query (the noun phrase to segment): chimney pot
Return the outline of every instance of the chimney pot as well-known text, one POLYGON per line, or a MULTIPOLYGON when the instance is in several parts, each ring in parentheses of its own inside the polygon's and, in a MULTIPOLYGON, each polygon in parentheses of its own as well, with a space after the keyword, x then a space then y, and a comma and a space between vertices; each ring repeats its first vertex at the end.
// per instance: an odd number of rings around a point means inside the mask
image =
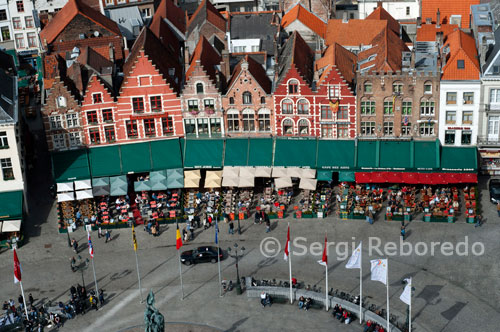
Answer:
POLYGON ((439 8, 438 8, 436 16, 437 17, 436 22, 436 28, 440 28, 441 22, 440 16, 440 12, 439 8))

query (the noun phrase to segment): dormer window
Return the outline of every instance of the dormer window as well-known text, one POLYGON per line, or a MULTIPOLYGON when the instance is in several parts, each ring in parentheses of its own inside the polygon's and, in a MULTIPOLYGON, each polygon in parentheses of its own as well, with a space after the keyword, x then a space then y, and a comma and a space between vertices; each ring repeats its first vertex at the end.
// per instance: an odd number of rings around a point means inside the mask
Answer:
POLYGON ((465 65, 464 60, 457 60, 457 69, 464 69, 465 67, 465 65))
POLYGON ((202 83, 197 83, 196 86, 196 93, 199 94, 203 94, 204 92, 204 88, 202 83))
POLYGON ((294 80, 290 80, 288 84, 288 93, 290 94, 294 94, 298 93, 298 81, 294 80))
POLYGON ((65 107, 67 106, 66 99, 66 98, 62 96, 58 96, 60 97, 57 97, 56 101, 58 109, 60 107, 65 107))
POLYGON ((500 66, 493 66, 493 74, 497 75, 500 74, 500 66))
POLYGON ((364 86, 364 93, 372 93, 372 84, 369 82, 365 82, 363 88, 364 86))
POLYGON ((92 95, 93 100, 93 104, 102 103, 102 94, 100 93, 96 93, 92 95))

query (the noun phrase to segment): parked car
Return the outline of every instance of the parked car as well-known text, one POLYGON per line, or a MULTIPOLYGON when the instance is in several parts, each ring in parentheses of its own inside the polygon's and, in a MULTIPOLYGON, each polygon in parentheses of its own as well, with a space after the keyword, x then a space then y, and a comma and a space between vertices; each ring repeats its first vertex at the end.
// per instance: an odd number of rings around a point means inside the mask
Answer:
POLYGON ((500 179, 491 179, 489 183, 489 190, 490 198, 491 202, 497 204, 500 200, 500 179))
MULTIPOLYGON (((208 262, 215 263, 219 260, 217 259, 218 253, 217 247, 211 246, 202 246, 204 247, 199 247, 195 249, 182 252, 181 257, 181 262, 186 265, 189 265, 199 263, 208 262)), ((220 259, 222 259, 224 254, 220 250, 220 259)))

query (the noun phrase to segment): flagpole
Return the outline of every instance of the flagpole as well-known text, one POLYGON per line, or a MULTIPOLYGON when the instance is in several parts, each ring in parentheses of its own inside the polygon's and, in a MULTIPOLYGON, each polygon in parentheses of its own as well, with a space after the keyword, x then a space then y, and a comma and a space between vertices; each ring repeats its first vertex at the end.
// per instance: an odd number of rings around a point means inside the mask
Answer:
POLYGON ((23 287, 22 285, 22 281, 19 281, 22 294, 24 307, 26 316, 26 319, 29 320, 28 318, 28 314, 25 298, 23 287))
POLYGON ((181 300, 183 300, 184 296, 183 286, 182 273, 182 269, 181 265, 180 254, 179 250, 177 250, 178 255, 179 267, 180 276, 181 292, 181 300))
POLYGON ((96 293, 96 297, 98 294, 98 286, 96 276, 94 262, 94 258, 91 258, 92 260, 93 274, 95 283, 96 293))
POLYGON ((141 284, 141 280, 139 268, 138 259, 138 255, 136 250, 134 250, 135 254, 136 262, 136 266, 138 278, 138 285, 140 293, 141 303, 143 303, 144 302, 143 297, 141 284))
POLYGON ((217 242, 218 260, 218 267, 219 285, 219 296, 222 297, 222 284, 221 275, 220 256, 220 247, 218 235, 218 216, 216 216, 216 225, 215 229, 217 242))
MULTIPOLYGON (((293 304, 293 300, 292 279, 292 274, 291 259, 290 244, 288 241, 288 248, 287 248, 289 255, 288 253, 289 271, 289 278, 290 296, 290 304, 293 304)), ((289 228, 289 221, 288 223, 288 230, 289 228)))
POLYGON ((388 271, 388 262, 389 260, 387 259, 386 277, 387 298, 387 331, 389 332, 391 331, 390 326, 390 324, 389 319, 390 315, 389 308, 390 310, 389 301, 389 288, 388 271))
POLYGON ((325 264, 325 277, 326 281, 325 298, 325 306, 327 312, 329 310, 328 297, 328 264, 325 264))
POLYGON ((409 313, 409 332, 411 332, 411 322, 412 318, 411 316, 412 300, 412 279, 410 276, 410 296, 409 313))
POLYGON ((360 324, 362 324, 362 304, 363 300, 362 291, 362 250, 360 250, 360 309, 359 307, 360 312, 359 317, 360 315, 360 324))

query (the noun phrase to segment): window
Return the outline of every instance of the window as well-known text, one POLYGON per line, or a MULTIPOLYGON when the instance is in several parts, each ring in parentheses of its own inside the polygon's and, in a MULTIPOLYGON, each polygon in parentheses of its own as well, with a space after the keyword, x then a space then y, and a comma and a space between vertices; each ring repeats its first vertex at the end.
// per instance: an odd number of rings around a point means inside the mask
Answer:
POLYGON ((16 29, 22 29, 22 27, 21 18, 19 17, 14 17, 12 18, 13 28, 16 29))
POLYGON ((453 130, 449 130, 445 131, 445 144, 455 144, 455 131, 453 130))
POLYGON ((246 46, 234 46, 234 53, 242 53, 246 51, 246 46))
POLYGON ((78 115, 75 113, 70 113, 66 114, 66 120, 67 128, 71 128, 79 126, 78 115))
POLYGON ((237 111, 229 111, 232 113, 228 113, 227 117, 228 121, 228 131, 234 131, 232 132, 239 131, 239 115, 237 111))
POLYGON ((196 134, 196 130, 195 119, 186 119, 184 120, 185 126, 185 133, 188 135, 194 135, 196 134))
POLYGON ((203 94, 204 92, 204 87, 202 83, 197 83, 196 86, 196 93, 199 94, 203 94))
POLYGON ((233 105, 234 103, 234 97, 230 97, 229 100, 229 104, 233 105))
POLYGON ((25 46, 23 34, 15 34, 15 38, 16 48, 21 49, 21 48, 25 48, 25 46))
POLYGON ((305 119, 300 119, 298 123, 299 135, 309 135, 309 122, 305 119))
POLYGON ((49 117, 50 127, 50 129, 59 129, 63 128, 61 116, 59 115, 54 115, 49 117))
POLYGON ((392 115, 394 114, 393 101, 391 100, 387 100, 385 101, 384 102, 384 115, 392 115))
POLYGON ((500 116, 490 116, 488 120, 488 135, 493 136, 493 135, 496 136, 499 134, 499 130, 500 116))
POLYGON ((26 16, 25 18, 25 22, 26 28, 34 28, 34 21, 32 16, 26 16))
POLYGON ((151 111, 154 112, 161 112, 162 110, 162 103, 161 96, 151 96, 150 99, 151 111))
POLYGON ((446 111, 446 124, 455 124, 456 122, 456 111, 446 111))
POLYGON ((7 14, 5 9, 1 9, 3 10, 0 10, 0 21, 8 20, 7 19, 7 14))
POLYGON ((375 122, 369 121, 365 122, 361 122, 361 135, 370 136, 376 135, 375 134, 375 122))
POLYGON ((102 112, 102 117, 104 122, 113 122, 113 113, 112 109, 103 109, 102 112))
POLYGON ((173 135, 174 131, 173 124, 173 120, 172 116, 169 116, 161 118, 162 128, 163 136, 168 136, 173 135))
POLYGON ((53 136, 52 134, 53 149, 62 149, 66 148, 65 135, 63 134, 54 134, 53 136))
POLYGON ((331 120, 333 117, 332 111, 330 107, 330 106, 325 105, 321 105, 321 120, 331 120))
POLYGON ((61 107, 65 107, 67 106, 66 99, 64 96, 59 96, 58 98, 57 96, 56 103, 58 108, 61 107))
POLYGON ((114 126, 105 126, 104 129, 105 136, 106 142, 110 143, 115 142, 115 131, 114 126))
POLYGON ((297 94, 298 92, 298 81, 294 80, 290 80, 288 84, 288 93, 291 94, 297 94))
POLYGON ((432 94, 432 84, 430 83, 425 83, 424 86, 424 93, 427 94, 432 94))
POLYGON ((290 100, 287 99, 282 102, 282 114, 292 114, 293 112, 293 102, 290 100))
POLYGON ((246 91, 247 92, 244 92, 242 96, 243 98, 243 104, 252 104, 252 96, 250 92, 246 91))
POLYGON ((90 111, 88 112, 87 113, 87 120, 89 124, 97 124, 98 122, 97 111, 90 111))
POLYGON ((297 106, 297 110, 298 114, 300 114, 307 115, 309 112, 309 104, 307 100, 303 99, 302 99, 298 101, 297 106))
POLYGON ((79 132, 70 132, 69 135, 69 142, 71 147, 75 147, 83 145, 82 144, 81 133, 79 132))
POLYGON ((100 93, 94 93, 96 94, 92 94, 92 96, 93 104, 102 103, 102 94, 100 93))
POLYGON ((0 149, 5 149, 9 147, 8 142, 7 133, 5 132, 0 132, 0 149))
POLYGON ((455 92, 447 92, 446 95, 446 104, 456 104, 457 100, 457 93, 455 92))
POLYGON ((472 92, 464 92, 463 95, 463 103, 466 104, 473 104, 474 102, 474 93, 472 92))
POLYGON ((139 86, 150 86, 151 84, 151 80, 149 76, 140 76, 139 79, 139 86))
POLYGON ((410 14, 410 7, 408 6, 406 6, 406 16, 409 16, 410 14))
POLYGON ((2 170, 3 176, 3 180, 14 180, 14 175, 11 160, 10 158, 3 158, 5 159, 0 159, 0 163, 2 170))
POLYGON ((403 122, 401 125, 401 135, 404 136, 410 136, 411 134, 411 123, 407 122, 408 123, 403 122))
POLYGON ((90 143, 93 144, 100 144, 100 137, 99 128, 91 128, 90 130, 89 128, 89 133, 90 143))
POLYGON ((372 93, 372 83, 370 82, 365 82, 363 88, 364 89, 364 93, 372 93))
POLYGON ((389 136, 393 135, 393 128, 394 126, 392 121, 390 122, 384 122, 384 135, 389 136))
POLYGON ((150 17, 151 17, 151 12, 150 8, 142 8, 142 15, 147 18, 150 17))
POLYGON ((144 129, 146 137, 154 137, 156 136, 155 121, 154 119, 143 119, 144 129))
POLYGON ((321 137, 329 138, 333 137, 333 125, 331 124, 321 124, 321 137))
POLYGON ((261 104, 265 104, 266 102, 266 100, 264 96, 263 95, 260 99, 261 104))
POLYGON ((128 120, 126 121, 127 137, 130 138, 136 138, 138 137, 137 122, 136 120, 128 120))
POLYGON ((461 144, 466 145, 470 145, 471 143, 472 132, 470 131, 464 131, 466 130, 462 131, 461 142, 461 144))
POLYGON ((209 110, 213 111, 215 107, 214 102, 215 104, 215 100, 213 99, 205 99, 204 102, 205 111, 209 110))
POLYGON ((457 60, 457 69, 464 69, 465 67, 465 65, 464 60, 457 60))
POLYGON ((434 116, 434 101, 421 101, 420 108, 420 115, 423 116, 434 116))
POLYGON ((266 110, 260 110, 258 113, 258 120, 259 128, 258 128, 260 132, 267 132, 271 131, 270 124, 270 111, 266 110))
POLYGON ((500 89, 491 89, 490 92, 490 103, 500 103, 500 89))
POLYGON ((197 119, 198 129, 198 134, 201 135, 205 135, 205 136, 209 134, 208 127, 208 118, 199 118, 197 119))
POLYGON ((347 124, 338 124, 337 127, 337 137, 340 138, 348 138, 349 136, 349 125, 347 124))
POLYGON ((255 120, 254 111, 252 110, 244 110, 243 113, 243 131, 247 131, 245 132, 251 131, 255 131, 255 120))
POLYGON ((24 12, 24 7, 23 0, 17 0, 16 3, 17 8, 17 12, 24 12))
POLYGON ((1 27, 2 40, 5 41, 9 40, 11 39, 10 35, 10 31, 9 28, 4 26, 5 27, 1 27))
POLYGON ((348 106, 339 106, 338 108, 337 115, 337 119, 340 120, 348 120, 349 115, 348 112, 348 106))
POLYGON ((395 82, 394 84, 393 82, 393 93, 398 94, 404 93, 403 92, 403 83, 399 82, 395 82))
POLYGON ((375 114, 375 101, 370 101, 364 100, 366 101, 361 101, 361 114, 364 115, 370 115, 375 114))
POLYGON ((132 98, 133 111, 137 113, 141 113, 144 112, 144 101, 142 97, 134 97, 136 98, 132 98))
POLYGON ((473 116, 473 112, 471 111, 464 111, 463 113, 462 120, 462 124, 472 124, 473 120, 472 118, 473 116))
POLYGON ((35 33, 27 33, 28 45, 28 47, 34 48, 32 47, 37 47, 37 37, 35 33))
POLYGON ((282 125, 283 123, 283 134, 286 135, 292 135, 293 133, 293 121, 290 119, 284 119, 282 125))
POLYGON ((198 110, 198 100, 188 100, 188 111, 193 112, 197 112, 198 110))
POLYGON ((420 123, 420 135, 423 136, 433 136, 434 134, 434 123, 430 122, 423 122, 425 123, 420 123))
POLYGON ((412 111, 412 101, 403 101, 402 104, 402 115, 411 115, 412 111))
POLYGON ((219 118, 210 118, 210 127, 211 135, 220 135, 221 133, 221 119, 219 118))
POLYGON ((338 98, 340 97, 340 87, 338 86, 329 86, 328 89, 328 95, 329 99, 338 98))

